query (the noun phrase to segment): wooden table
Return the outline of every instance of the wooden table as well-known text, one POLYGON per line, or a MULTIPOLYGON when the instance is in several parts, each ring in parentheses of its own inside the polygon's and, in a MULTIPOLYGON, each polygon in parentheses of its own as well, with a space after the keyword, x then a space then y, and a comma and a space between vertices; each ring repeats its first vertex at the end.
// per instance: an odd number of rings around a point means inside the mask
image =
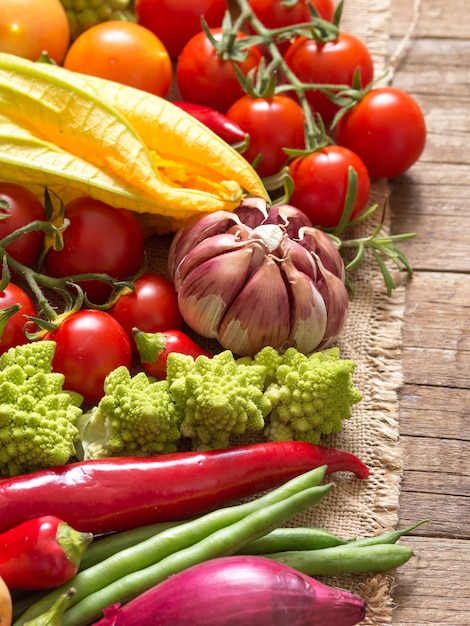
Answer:
MULTIPOLYGON (((400 428, 404 457, 404 474, 400 504, 400 528, 428 517, 432 522, 419 528, 402 542, 414 548, 417 555, 397 573, 393 624, 411 624, 415 626, 470 625, 470 294, 470 20, 468 0, 422 0, 420 17, 410 49, 392 82, 413 94, 424 109, 428 127, 428 143, 423 157, 407 174, 393 181, 391 200, 394 232, 416 231, 420 236, 402 246, 415 270, 407 291, 402 356, 405 383, 400 395, 400 428)), ((391 51, 405 32, 412 18, 414 0, 392 0, 391 51)))

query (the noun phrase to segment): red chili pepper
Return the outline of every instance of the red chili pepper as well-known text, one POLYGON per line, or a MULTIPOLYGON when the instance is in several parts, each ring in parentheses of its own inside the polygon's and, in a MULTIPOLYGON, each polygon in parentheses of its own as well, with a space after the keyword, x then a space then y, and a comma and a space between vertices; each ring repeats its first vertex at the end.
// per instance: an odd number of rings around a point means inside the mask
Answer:
POLYGON ((202 355, 212 358, 212 354, 204 350, 187 335, 183 332, 178 330, 170 330, 162 332, 148 333, 142 331, 138 329, 133 329, 133 335, 139 353, 142 366, 147 374, 161 380, 166 378, 166 365, 168 356, 171 352, 175 352, 185 354, 195 358, 202 355))
POLYGON ((10 589, 23 589, 28 590, 52 588, 68 582, 78 571, 82 555, 93 538, 91 533, 79 532, 60 519, 54 516, 47 515, 23 522, 0 535, 0 576, 10 589))
POLYGON ((225 141, 230 144, 242 143, 246 141, 246 134, 239 125, 231 120, 222 113, 206 106, 197 104, 180 101, 173 101, 174 104, 197 119, 225 141))
POLYGON ((219 507, 225 503, 275 487, 304 472, 323 465, 328 465, 327 473, 349 471, 364 479, 370 474, 367 466, 358 458, 349 452, 303 442, 285 441, 252 444, 219 450, 200 452, 181 452, 150 457, 120 457, 85 461, 0 480, 0 532, 26 520, 43 515, 54 515, 65 520, 75 529, 95 534, 128 529, 157 522, 185 519, 219 507))

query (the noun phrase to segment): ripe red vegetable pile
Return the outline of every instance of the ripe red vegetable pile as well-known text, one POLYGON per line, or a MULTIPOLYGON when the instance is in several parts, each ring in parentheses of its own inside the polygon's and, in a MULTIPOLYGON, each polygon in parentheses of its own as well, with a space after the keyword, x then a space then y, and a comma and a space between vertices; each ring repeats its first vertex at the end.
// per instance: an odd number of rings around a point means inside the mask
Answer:
MULTIPOLYGON (((70 70, 114 80, 171 100, 241 153, 264 182, 272 203, 247 198, 232 214, 204 217, 165 239, 150 238, 145 221, 130 211, 115 208, 87 195, 65 205, 45 188, 42 201, 25 186, 0 180, 0 252, 4 261, 0 284, 0 355, 12 347, 44 339, 57 342, 52 369, 65 378, 65 389, 82 395, 84 406, 92 407, 103 397, 105 376, 120 366, 164 380, 169 352, 209 356, 228 328, 232 353, 248 357, 281 335, 279 351, 293 344, 318 349, 335 341, 342 329, 347 309, 347 277, 369 245, 381 258, 391 256, 400 270, 412 271, 403 255, 376 231, 368 243, 346 240, 345 229, 368 220, 378 207, 370 205, 371 184, 377 179, 398 177, 418 160, 427 140, 424 116, 417 102, 399 88, 375 85, 373 59, 364 42, 341 28, 341 4, 328 0, 238 0, 227 3, 223 0, 134 1, 135 21, 93 19, 86 27, 63 12, 71 3, 48 0, 40 11, 50 13, 51 28, 43 27, 37 42, 14 36, 13 21, 31 21, 26 5, 18 17, 15 0, 5 0, 0 7, 0 51, 37 61, 44 49, 52 61, 70 70), (223 263, 234 250, 241 251, 247 269, 231 301, 223 263), (282 301, 272 279, 261 281, 255 296, 237 299, 261 267, 282 286, 282 301), (146 350, 145 333, 160 333, 158 359, 146 350), (170 250, 169 266, 154 257, 156 249, 170 250), (346 262, 343 252, 352 248, 358 256, 346 262), (196 234, 204 252, 194 251, 196 234), (248 323, 257 316, 256 334, 248 323), (213 261, 211 274, 202 262, 213 261)), ((203 624, 281 624, 354 626, 366 617, 366 601, 353 594, 318 582, 313 576, 389 571, 405 563, 414 553, 396 542, 408 529, 356 540, 338 537, 320 528, 284 528, 296 516, 326 497, 334 484, 322 482, 326 475, 345 471, 366 480, 370 469, 351 452, 298 441, 279 441, 204 452, 185 452, 147 457, 130 456, 77 462, 0 480, 0 576, 13 598, 13 618, 8 613, 10 598, 0 598, 1 626, 47 623, 70 626, 152 624, 203 624)), ((1 432, 10 417, 2 409, 9 387, 0 388, 0 456, 8 441, 1 432)), ((388 293, 395 285, 387 267, 380 263, 388 293)))

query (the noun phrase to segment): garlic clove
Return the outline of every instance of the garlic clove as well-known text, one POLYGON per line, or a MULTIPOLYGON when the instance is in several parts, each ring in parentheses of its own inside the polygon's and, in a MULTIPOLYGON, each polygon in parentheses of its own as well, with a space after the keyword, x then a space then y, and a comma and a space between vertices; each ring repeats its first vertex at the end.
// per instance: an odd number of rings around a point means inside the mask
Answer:
POLYGON ((304 247, 299 243, 291 238, 286 241, 286 246, 288 251, 287 253, 296 268, 308 276, 314 281, 317 281, 318 273, 317 264, 313 255, 304 247))
POLYGON ((178 285, 178 301, 180 312, 188 326, 202 336, 210 338, 217 338, 219 327, 224 316, 234 300, 242 290, 251 273, 253 258, 256 251, 255 247, 243 245, 244 247, 221 254, 195 266, 178 285))
POLYGON ((287 259, 282 268, 286 278, 291 306, 291 328, 286 347, 291 346, 306 354, 313 352, 322 342, 327 326, 327 308, 324 300, 311 277, 300 271, 295 267, 291 259, 287 259))
POLYGON ((323 267, 319 261, 319 268, 322 276, 317 282, 317 288, 325 303, 327 311, 327 325, 325 331, 323 340, 319 346, 322 349, 329 346, 340 334, 344 326, 346 320, 349 302, 349 296, 344 282, 334 274, 323 267))
POLYGON ((243 199, 239 206, 234 211, 241 222, 251 228, 255 228, 265 221, 268 215, 267 204, 264 199, 256 197, 248 197, 243 199))
POLYGON ((330 237, 324 232, 318 229, 305 227, 307 228, 300 229, 299 236, 299 243, 312 253, 321 259, 323 265, 326 269, 334 274, 344 282, 345 278, 345 272, 344 263, 340 254, 336 246, 330 237))
POLYGON ((177 266, 190 250, 204 240, 217 234, 225 232, 233 225, 241 223, 237 216, 230 212, 226 211, 216 211, 199 217, 183 228, 176 233, 171 243, 168 256, 168 269, 170 277, 173 277, 177 266))
POLYGON ((269 345, 280 350, 285 344, 288 338, 290 330, 290 305, 287 290, 277 262, 270 257, 266 257, 263 264, 254 271, 240 292, 225 313, 219 328, 218 337, 219 343, 225 348, 241 356, 252 356, 264 347, 269 345))
POLYGON ((201 242, 187 253, 176 267, 173 274, 173 281, 178 292, 181 282, 184 281, 187 275, 203 263, 215 257, 246 247, 246 243, 243 239, 241 242, 236 234, 228 233, 213 235, 213 236, 201 242))
POLYGON ((285 231, 291 239, 296 239, 299 235, 299 230, 304 226, 312 227, 312 224, 307 215, 292 205, 285 204, 271 207, 264 223, 278 224, 283 227, 285 231))

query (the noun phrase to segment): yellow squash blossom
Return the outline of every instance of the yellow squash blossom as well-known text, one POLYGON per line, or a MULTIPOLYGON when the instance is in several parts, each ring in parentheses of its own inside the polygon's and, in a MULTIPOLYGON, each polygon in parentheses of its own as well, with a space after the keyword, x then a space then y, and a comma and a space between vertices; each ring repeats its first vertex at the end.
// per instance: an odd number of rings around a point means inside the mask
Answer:
POLYGON ((151 215, 154 223, 161 232, 174 230, 195 215, 218 210, 234 210, 244 195, 252 195, 268 199, 268 195, 257 173, 238 152, 191 116, 163 98, 104 79, 76 73, 51 64, 34 63, 9 54, 0 54, 0 178, 23 184, 43 195, 45 185, 65 201, 86 194, 115 206, 151 215))

